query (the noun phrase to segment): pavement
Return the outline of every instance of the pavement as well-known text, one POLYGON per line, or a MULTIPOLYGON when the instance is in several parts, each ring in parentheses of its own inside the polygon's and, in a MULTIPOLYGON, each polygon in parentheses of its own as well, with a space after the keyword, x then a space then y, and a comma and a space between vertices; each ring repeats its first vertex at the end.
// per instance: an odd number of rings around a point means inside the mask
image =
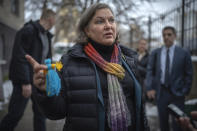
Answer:
MULTIPOLYGON (((31 106, 32 104, 30 100, 26 108, 26 109, 22 118, 19 122, 15 130, 16 131, 33 131, 33 115, 31 106)), ((146 107, 147 111, 147 117, 151 131, 159 131, 159 127, 157 114, 157 108, 153 105, 151 103, 147 103, 146 107)), ((60 120, 51 120, 47 119, 47 131, 63 131, 64 119, 60 120)), ((0 121, 7 112, 7 108, 8 104, 4 104, 2 110, 0 110, 0 121)))
MULTIPOLYGON (((32 104, 30 100, 26 108, 26 109, 22 118, 19 122, 15 130, 16 131, 33 131, 33 115, 31 106, 32 104)), ((64 120, 63 119, 61 120, 51 120, 47 119, 46 123, 47 129, 47 131, 63 131, 64 120)), ((7 108, 8 104, 5 104, 3 108, 4 109, 0 111, 0 122, 1 120, 7 113, 7 108)))
MULTIPOLYGON (((21 120, 19 122, 15 130, 16 131, 33 131, 33 114, 31 106, 32 106, 31 100, 30 100, 27 106, 23 116, 21 120)), ((159 123, 157 107, 156 108, 155 104, 147 102, 145 107, 146 111, 146 113, 150 129, 150 131, 160 131, 159 128, 159 123)), ((3 85, 4 99, 5 97, 4 101, 0 101, 0 121, 7 113, 8 106, 10 95, 11 97, 12 89, 12 85, 11 81, 5 81, 3 85)), ((47 119, 46 127, 47 125, 47 131, 63 131, 63 128, 65 120, 64 119, 60 120, 51 120, 47 119)), ((197 105, 197 97, 196 99, 192 99, 185 102, 185 105, 187 105, 187 110, 185 110, 186 114, 188 111, 188 113, 192 110, 196 109, 197 105)))
MULTIPOLYGON (((33 114, 31 106, 32 106, 31 100, 30 100, 27 106, 23 116, 21 120, 19 122, 15 130, 16 131, 33 131, 33 114)), ((155 105, 151 103, 146 103, 146 109, 147 117, 151 131, 159 131, 158 117, 157 113, 157 109, 155 105)), ((3 87, 4 91, 4 96, 5 98, 4 102, 1 102, 0 100, 0 122, 4 115, 5 116, 7 112, 7 108, 10 96, 11 96, 12 90, 12 85, 10 81, 8 81, 4 83, 3 87)), ((64 119, 60 120, 51 120, 47 119, 47 124, 46 122, 47 130, 48 131, 63 131, 63 126, 65 121, 64 119)))
MULTIPOLYGON (((33 117, 32 104, 30 99, 29 101, 23 116, 21 120, 19 122, 16 128, 15 127, 15 131, 33 131, 33 117)), ((8 107, 9 99, 11 95, 12 91, 12 85, 10 81, 8 81, 3 84, 4 95, 4 99, 5 98, 3 102, 1 100, 0 103, 0 121, 1 121, 3 117, 7 114, 8 110, 7 111, 8 107)), ((63 126, 65 121, 64 119, 60 120, 51 120, 47 119, 46 123, 47 131, 63 131, 63 126)))

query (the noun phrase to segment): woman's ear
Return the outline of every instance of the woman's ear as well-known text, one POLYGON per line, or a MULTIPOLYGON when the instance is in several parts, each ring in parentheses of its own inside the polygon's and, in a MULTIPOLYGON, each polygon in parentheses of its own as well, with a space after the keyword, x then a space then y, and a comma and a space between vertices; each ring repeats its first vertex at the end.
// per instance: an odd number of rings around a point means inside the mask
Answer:
POLYGON ((85 27, 84 31, 87 37, 88 36, 89 38, 89 31, 88 27, 85 27))

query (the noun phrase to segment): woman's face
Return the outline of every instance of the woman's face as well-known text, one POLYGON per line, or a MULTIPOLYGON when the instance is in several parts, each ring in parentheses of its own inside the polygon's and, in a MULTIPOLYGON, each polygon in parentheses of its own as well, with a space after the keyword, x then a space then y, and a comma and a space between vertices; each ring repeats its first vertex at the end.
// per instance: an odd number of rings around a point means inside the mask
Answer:
POLYGON ((97 10, 95 14, 88 25, 85 29, 85 32, 88 37, 97 42, 104 45, 112 45, 114 42, 116 38, 116 25, 114 17, 110 9, 104 8, 106 9, 101 9, 97 10))

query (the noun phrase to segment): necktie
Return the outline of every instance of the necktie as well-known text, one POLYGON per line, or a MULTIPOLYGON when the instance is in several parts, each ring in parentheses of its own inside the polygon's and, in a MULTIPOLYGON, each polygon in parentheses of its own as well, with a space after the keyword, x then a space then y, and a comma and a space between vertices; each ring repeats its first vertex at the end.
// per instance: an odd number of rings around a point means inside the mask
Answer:
POLYGON ((170 82, 170 62, 169 53, 169 49, 167 49, 166 56, 166 60, 165 73, 165 86, 168 87, 169 87, 170 84, 169 80, 170 82))

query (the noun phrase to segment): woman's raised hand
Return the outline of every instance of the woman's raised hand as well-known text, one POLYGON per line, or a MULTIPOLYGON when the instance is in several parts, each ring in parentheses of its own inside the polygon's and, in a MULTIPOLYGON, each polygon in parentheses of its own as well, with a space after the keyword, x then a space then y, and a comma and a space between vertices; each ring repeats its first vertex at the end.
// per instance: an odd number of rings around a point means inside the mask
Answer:
POLYGON ((46 87, 45 83, 46 81, 46 77, 45 75, 47 74, 44 74, 44 70, 47 70, 47 66, 45 65, 40 64, 33 58, 29 55, 25 55, 26 58, 28 62, 32 65, 34 74, 33 75, 33 83, 36 87, 42 91, 46 91, 46 87))

